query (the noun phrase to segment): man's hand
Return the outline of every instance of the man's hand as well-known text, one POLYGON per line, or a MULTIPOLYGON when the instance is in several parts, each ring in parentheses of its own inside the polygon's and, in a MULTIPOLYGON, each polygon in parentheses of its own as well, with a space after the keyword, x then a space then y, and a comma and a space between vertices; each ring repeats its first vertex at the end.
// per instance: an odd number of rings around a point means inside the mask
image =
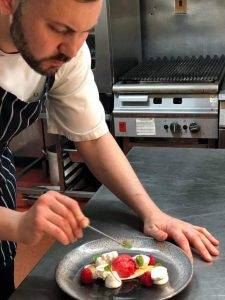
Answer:
POLYGON ((76 201, 57 192, 50 191, 40 197, 32 207, 27 211, 21 214, 18 222, 17 231, 18 241, 28 244, 34 245, 38 243, 42 237, 46 234, 50 235, 58 241, 65 245, 72 243, 83 236, 83 229, 89 224, 89 220, 85 217, 76 201))
POLYGON ((189 257, 193 260, 191 249, 192 247, 201 255, 203 259, 209 262, 212 261, 212 256, 218 256, 219 252, 216 246, 219 246, 219 241, 212 236, 205 228, 199 227, 172 217, 160 211, 158 211, 155 215, 145 219, 144 222, 144 232, 145 234, 153 237, 157 240, 162 241, 166 240, 167 238, 172 239, 180 246, 189 257))

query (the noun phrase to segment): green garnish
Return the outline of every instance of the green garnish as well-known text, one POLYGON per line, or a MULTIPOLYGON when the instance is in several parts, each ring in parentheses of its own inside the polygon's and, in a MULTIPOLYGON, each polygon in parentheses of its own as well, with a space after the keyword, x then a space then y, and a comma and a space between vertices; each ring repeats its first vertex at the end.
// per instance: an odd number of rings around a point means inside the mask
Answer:
POLYGON ((125 248, 131 249, 132 247, 131 243, 130 242, 125 240, 125 241, 122 242, 122 246, 125 248))
POLYGON ((139 254, 136 258, 136 262, 140 268, 141 267, 144 265, 144 260, 142 256, 140 255, 139 254))
POLYGON ((95 254, 97 255, 93 255, 92 260, 93 258, 93 262, 97 262, 95 261, 100 257, 102 256, 99 254, 95 254))
POLYGON ((104 267, 104 270, 110 272, 111 272, 111 267, 112 266, 108 265, 104 267))

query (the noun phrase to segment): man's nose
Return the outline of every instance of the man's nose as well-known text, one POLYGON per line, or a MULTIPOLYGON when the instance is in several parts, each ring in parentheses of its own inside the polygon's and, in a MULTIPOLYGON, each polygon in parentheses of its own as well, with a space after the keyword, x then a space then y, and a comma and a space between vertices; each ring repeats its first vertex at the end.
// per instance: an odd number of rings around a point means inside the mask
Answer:
POLYGON ((87 37, 87 35, 81 34, 76 34, 72 37, 69 37, 64 40, 63 41, 59 46, 59 52, 70 58, 76 57, 77 53, 85 41, 87 37))
POLYGON ((71 58, 75 57, 78 51, 77 46, 76 48, 71 46, 71 45, 63 43, 64 44, 60 44, 59 49, 59 53, 60 53, 64 55, 69 58, 71 58))

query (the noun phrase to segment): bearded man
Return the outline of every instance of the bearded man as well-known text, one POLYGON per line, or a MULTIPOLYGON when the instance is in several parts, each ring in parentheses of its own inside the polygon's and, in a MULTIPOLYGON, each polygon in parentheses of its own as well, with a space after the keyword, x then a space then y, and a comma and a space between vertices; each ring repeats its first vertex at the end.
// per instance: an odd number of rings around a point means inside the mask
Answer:
POLYGON ((15 171, 12 154, 9 147, 9 143, 13 137, 32 124, 39 117, 42 107, 46 102, 48 117, 48 132, 55 134, 61 134, 74 141, 85 162, 96 177, 123 201, 133 209, 143 220, 145 233, 161 241, 171 237, 191 258, 191 246, 195 248, 206 261, 212 261, 212 255, 219 255, 217 247, 219 242, 204 228, 198 227, 166 215, 154 203, 144 189, 127 160, 108 130, 102 105, 101 105, 91 69, 90 53, 85 41, 89 33, 97 23, 101 10, 103 0, 0 0, 0 153, 0 294, 3 299, 7 299, 14 289, 13 276, 14 259, 16 251, 16 243, 37 244, 44 234, 50 235, 60 242, 66 245, 73 242, 82 237, 83 229, 88 225, 89 221, 82 213, 76 201, 56 192, 49 192, 41 196, 29 210, 22 213, 16 211, 15 196, 16 192, 15 171), (121 180, 121 168, 123 172, 123 180, 121 180), (51 83, 54 76, 54 83, 51 88, 51 83))

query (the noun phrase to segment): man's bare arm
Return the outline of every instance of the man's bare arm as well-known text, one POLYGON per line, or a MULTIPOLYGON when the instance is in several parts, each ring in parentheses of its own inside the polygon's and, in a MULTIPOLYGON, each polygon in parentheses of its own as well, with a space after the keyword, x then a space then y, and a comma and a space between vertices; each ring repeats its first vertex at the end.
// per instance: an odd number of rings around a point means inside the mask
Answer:
POLYGON ((144 223, 144 231, 145 233, 154 237, 159 240, 164 240, 168 237, 174 239, 187 254, 192 258, 191 250, 191 246, 195 248, 205 260, 209 261, 213 260, 211 256, 220 254, 216 247, 220 243, 204 228, 195 226, 169 216, 161 211, 149 197, 136 175, 128 161, 110 133, 96 140, 76 143, 76 145, 85 162, 96 177, 116 195, 136 212, 142 219, 144 223))

